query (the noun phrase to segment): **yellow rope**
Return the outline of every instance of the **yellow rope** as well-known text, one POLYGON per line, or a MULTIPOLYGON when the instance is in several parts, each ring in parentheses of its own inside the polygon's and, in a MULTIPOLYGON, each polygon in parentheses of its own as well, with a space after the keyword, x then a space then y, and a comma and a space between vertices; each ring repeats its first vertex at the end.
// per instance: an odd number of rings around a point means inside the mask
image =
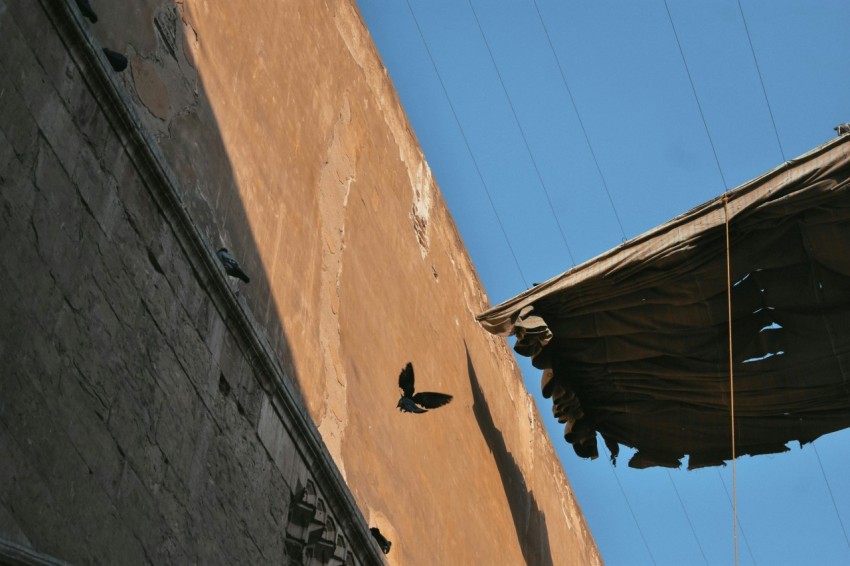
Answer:
POLYGON ((732 470, 733 488, 732 492, 733 510, 734 548, 734 565, 738 566, 737 508, 736 467, 735 421, 733 355, 732 332, 732 297, 730 248, 729 225, 728 196, 724 194, 725 229, 726 241, 727 292, 728 327, 729 343, 729 372, 730 394, 731 430, 732 438, 732 470))

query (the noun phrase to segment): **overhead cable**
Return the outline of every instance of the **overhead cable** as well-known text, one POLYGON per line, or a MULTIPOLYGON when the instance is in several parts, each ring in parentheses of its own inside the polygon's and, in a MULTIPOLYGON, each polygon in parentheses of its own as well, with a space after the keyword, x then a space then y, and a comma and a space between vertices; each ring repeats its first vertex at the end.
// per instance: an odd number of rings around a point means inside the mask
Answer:
POLYGON ((611 455, 603 448, 606 453, 606 457, 609 461, 610 468, 629 511, 632 517, 642 540, 649 556, 653 564, 657 564, 653 554, 652 553, 646 538, 631 505, 628 497, 620 481, 613 463, 611 459, 611 455))
POLYGON ((540 22, 549 46, 552 52, 562 80, 565 88, 591 155, 619 227, 624 242, 627 238, 625 231, 610 191, 593 147, 571 90, 568 84, 564 70, 559 57, 555 49, 546 25, 538 7, 536 0, 533 0, 533 4, 540 22))
POLYGON ((833 493, 816 446, 813 441, 812 445, 819 466, 834 508, 837 517, 844 536, 844 538, 849 550, 850 550, 850 538, 848 538, 848 534, 843 522, 833 493))
POLYGON ((665 470, 675 492, 690 528, 704 561, 708 565, 709 563, 705 554, 687 510, 673 479, 672 475, 669 470, 665 470))
POLYGON ((456 122, 473 164, 500 228, 521 279, 526 288, 530 287, 521 267, 517 257, 495 205, 489 189, 478 164, 466 135, 442 78, 437 67, 435 60, 429 47, 414 11, 410 3, 410 0, 406 0, 407 5, 427 53, 431 63, 456 122))
POLYGON ((474 7, 471 0, 467 0, 486 48, 501 85, 506 98, 509 105, 527 151, 547 200, 551 212, 557 225, 564 244, 573 266, 575 266, 575 260, 552 202, 550 195, 534 157, 510 96, 508 92, 501 74, 474 7))
POLYGON ((776 124, 765 86, 760 67, 758 63, 751 36, 740 0, 737 2, 743 23, 750 49, 756 68, 762 90, 777 142, 783 162, 787 161, 784 150, 781 143, 776 124))
POLYGON ((671 26, 674 36, 692 91, 695 100, 711 147, 716 165, 724 187, 724 192, 729 190, 718 156, 715 145, 711 136, 703 110, 696 91, 695 85, 686 60, 683 49, 670 12, 667 0, 664 0, 665 7, 669 22, 671 26))

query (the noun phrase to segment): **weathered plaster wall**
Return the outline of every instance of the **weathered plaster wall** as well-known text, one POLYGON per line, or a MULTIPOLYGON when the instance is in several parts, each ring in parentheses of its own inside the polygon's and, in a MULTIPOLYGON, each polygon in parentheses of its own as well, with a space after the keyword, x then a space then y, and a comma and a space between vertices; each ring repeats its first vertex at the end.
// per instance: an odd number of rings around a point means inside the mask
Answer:
MULTIPOLYGON (((138 0, 127 3, 92 2, 101 20, 89 28, 100 43, 127 53, 132 66, 118 78, 177 178, 193 221, 211 246, 228 245, 254 279, 239 290, 241 303, 259 323, 271 348, 297 389, 369 524, 376 525, 393 541, 390 564, 469 563, 592 564, 600 558, 505 341, 483 332, 472 317, 489 304, 371 40, 352 0, 254 0, 242 2, 138 0), (424 416, 397 413, 397 375, 407 361, 414 362, 418 387, 455 394, 452 404, 424 416)), ((92 272, 101 252, 115 254, 109 276, 150 288, 159 276, 146 256, 146 247, 170 275, 174 253, 168 235, 154 225, 133 248, 99 244, 80 271, 92 272)), ((93 131, 91 157, 113 181, 105 183, 108 200, 88 208, 117 207, 111 230, 128 230, 123 218, 156 223, 156 210, 123 215, 119 211, 140 199, 114 173, 114 162, 101 156, 101 134, 93 131)), ((204 279, 185 276, 162 288, 165 312, 179 312, 169 292, 188 304, 185 321, 172 313, 162 332, 164 342, 175 344, 169 333, 194 325, 202 337, 210 323, 192 317, 204 293, 204 279)), ((91 330, 100 342, 66 349, 109 374, 131 375, 150 388, 159 372, 144 369, 145 355, 127 369, 124 361, 92 361, 90 352, 113 348, 121 332, 91 330)), ((99 292, 102 301, 132 302, 139 289, 129 289, 123 300, 91 278, 78 292, 99 292)), ((207 375, 198 390, 216 393, 218 375, 202 361, 184 373, 207 375)), ((15 324, 50 304, 58 310, 39 315, 53 321, 61 306, 29 299, 15 324)), ((33 160, 21 178, 34 179, 39 151, 23 145, 18 160, 33 160)), ((61 65, 44 80, 60 91, 68 80, 61 65)), ((15 9, 14 21, 26 17, 20 1, 0 0, 15 9)), ((22 130, 13 119, 2 133, 17 140, 22 130)), ((28 206, 21 215, 14 208, 7 220, 26 224, 28 206)), ((140 399, 137 411, 150 411, 157 399, 140 399)), ((221 433, 251 437, 222 423, 221 433)), ((128 336, 147 336, 148 328, 127 330, 128 336)), ((154 472, 140 471, 139 481, 150 482, 154 472)), ((174 363, 183 364, 183 352, 172 351, 174 363)), ((55 154, 71 151, 57 140, 55 154)), ((79 167, 70 161, 65 172, 71 176, 79 167)), ((209 348, 214 359, 232 357, 209 348)), ((3 311, 22 308, 11 299, 3 311)), ((30 85, 17 86, 22 101, 30 85)), ((6 57, 7 70, 22 66, 6 57)), ((124 477, 114 469, 103 478, 124 477)), ((56 276, 70 265, 59 261, 56 276)), ((90 310, 93 322, 106 315, 90 310)), ((43 269, 44 286, 54 285, 43 269)), ((230 447, 218 451, 226 461, 230 447)), ((6 264, 19 256, 4 254, 6 264)), ((68 313, 76 323, 80 310, 68 313)))

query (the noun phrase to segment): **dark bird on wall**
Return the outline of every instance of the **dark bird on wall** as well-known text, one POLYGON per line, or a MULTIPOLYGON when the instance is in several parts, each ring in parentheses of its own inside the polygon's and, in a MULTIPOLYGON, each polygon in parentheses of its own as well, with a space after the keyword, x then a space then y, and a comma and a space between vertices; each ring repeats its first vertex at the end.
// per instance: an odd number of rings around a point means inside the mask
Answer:
POLYGON ((246 283, 250 283, 250 278, 243 271, 236 260, 231 256, 226 248, 222 248, 218 250, 217 255, 219 259, 224 266, 226 273, 231 276, 240 279, 246 283))
POLYGON ((396 407, 403 412, 423 413, 430 409, 434 409, 446 405, 451 401, 453 397, 447 394, 432 392, 422 392, 414 394, 414 372, 412 363, 408 363, 400 373, 398 383, 399 387, 402 391, 402 395, 396 407))
POLYGON ((97 23, 98 19, 96 14, 93 10, 88 0, 76 0, 76 3, 82 15, 87 18, 93 23, 97 23))
POLYGON ((391 546, 391 541, 387 540, 383 535, 378 528, 372 527, 370 531, 373 537, 377 542, 384 554, 388 554, 390 550, 391 546))
POLYGON ((102 49, 114 71, 118 72, 122 72, 126 69, 128 65, 128 61, 127 57, 120 53, 111 50, 107 48, 102 49))
POLYGON ((837 133, 837 135, 844 135, 850 133, 850 122, 846 123, 842 123, 836 126, 834 129, 837 133))

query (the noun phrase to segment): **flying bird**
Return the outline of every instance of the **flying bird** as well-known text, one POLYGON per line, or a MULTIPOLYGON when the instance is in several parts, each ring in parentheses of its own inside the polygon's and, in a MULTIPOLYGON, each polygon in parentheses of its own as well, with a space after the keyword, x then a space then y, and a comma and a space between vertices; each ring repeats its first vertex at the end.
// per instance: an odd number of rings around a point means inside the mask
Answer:
POLYGON ((399 376, 398 386, 402 391, 402 395, 396 407, 402 412, 423 413, 430 409, 434 409, 445 405, 449 403, 453 397, 447 394, 432 392, 422 392, 414 394, 414 372, 412 364, 409 362, 401 372, 399 376))
POLYGON ((87 18, 93 23, 97 23, 98 19, 96 14, 93 10, 88 0, 76 0, 76 3, 82 15, 87 18))
POLYGON ((370 531, 372 535, 385 555, 389 553, 392 543, 387 539, 383 535, 377 527, 371 527, 370 531))
POLYGON ((217 255, 219 259, 224 266, 226 273, 231 276, 240 279, 246 283, 250 283, 250 279, 241 268, 236 260, 231 256, 226 248, 222 248, 218 250, 217 255))
POLYGON ((837 133, 837 135, 844 135, 850 133, 850 122, 846 123, 842 123, 836 126, 834 129, 837 133))
POLYGON ((111 50, 107 48, 102 49, 114 71, 118 72, 122 72, 126 69, 128 65, 128 61, 127 57, 120 53, 111 50))

